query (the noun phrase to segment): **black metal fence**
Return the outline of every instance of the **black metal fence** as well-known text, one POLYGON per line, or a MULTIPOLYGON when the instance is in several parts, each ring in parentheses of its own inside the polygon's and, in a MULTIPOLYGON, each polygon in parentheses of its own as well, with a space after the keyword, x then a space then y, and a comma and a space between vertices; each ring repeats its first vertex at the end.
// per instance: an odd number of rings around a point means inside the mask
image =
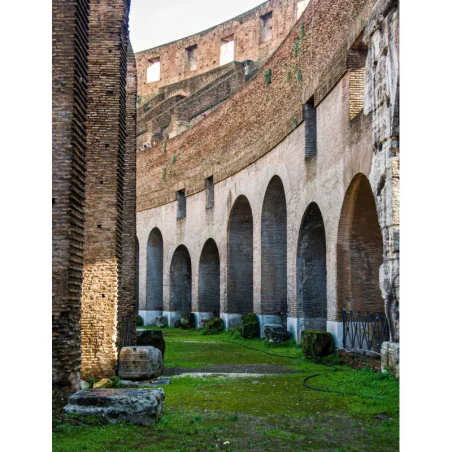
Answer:
POLYGON ((120 321, 119 327, 120 331, 119 330, 120 338, 120 347, 128 346, 131 345, 132 341, 131 330, 132 323, 132 319, 130 315, 128 316, 121 316, 120 321))
POLYGON ((343 327, 343 347, 346 349, 355 349, 375 352, 380 353, 382 343, 389 340, 389 325, 386 317, 376 313, 367 313, 363 315, 359 312, 347 311, 342 309, 343 327))

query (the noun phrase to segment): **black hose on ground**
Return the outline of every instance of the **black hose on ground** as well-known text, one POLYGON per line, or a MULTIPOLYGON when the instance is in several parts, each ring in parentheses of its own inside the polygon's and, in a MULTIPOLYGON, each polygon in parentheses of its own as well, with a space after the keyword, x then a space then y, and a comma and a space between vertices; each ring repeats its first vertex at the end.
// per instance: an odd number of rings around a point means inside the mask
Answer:
MULTIPOLYGON (((302 384, 308 389, 320 392, 333 393, 342 395, 359 396, 369 398, 375 400, 379 400, 378 397, 367 396, 363 396, 357 393, 338 391, 319 388, 316 388, 305 383, 310 379, 321 375, 321 372, 313 375, 308 376, 303 379, 302 384)), ((273 356, 290 359, 300 359, 300 357, 290 357, 272 353, 266 351, 253 348, 243 344, 222 339, 220 339, 221 341, 233 344, 237 344, 249 349, 263 353, 273 356)), ((339 370, 333 365, 324 363, 317 361, 313 362, 318 365, 322 365, 328 367, 332 367, 332 370, 329 372, 336 372, 339 370)))

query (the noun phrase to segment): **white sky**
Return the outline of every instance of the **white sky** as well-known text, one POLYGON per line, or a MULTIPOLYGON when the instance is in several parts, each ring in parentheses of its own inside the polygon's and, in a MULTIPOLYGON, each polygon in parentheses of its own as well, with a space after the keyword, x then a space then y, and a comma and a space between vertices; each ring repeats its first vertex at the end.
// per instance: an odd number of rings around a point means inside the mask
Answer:
POLYGON ((135 53, 191 35, 228 20, 263 3, 266 0, 228 0, 224 1, 212 0, 159 0, 132 0, 129 22, 131 41, 135 53))

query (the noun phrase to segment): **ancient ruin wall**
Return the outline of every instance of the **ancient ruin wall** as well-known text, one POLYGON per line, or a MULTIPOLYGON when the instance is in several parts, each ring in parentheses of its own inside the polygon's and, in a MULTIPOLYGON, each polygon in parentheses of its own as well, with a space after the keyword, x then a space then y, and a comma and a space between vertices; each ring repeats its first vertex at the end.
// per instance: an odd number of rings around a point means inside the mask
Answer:
POLYGON ((302 106, 313 95, 316 106, 347 71, 347 57, 349 48, 363 30, 362 16, 370 9, 370 3, 363 0, 345 0, 334 3, 312 0, 296 24, 272 57, 252 80, 198 124, 166 143, 137 154, 137 211, 147 209, 173 201, 178 187, 185 188, 187 197, 204 189, 204 178, 212 175, 216 183, 243 169, 272 149, 303 121, 302 106))
POLYGON ((235 42, 234 61, 267 59, 285 37, 297 19, 297 3, 303 3, 296 0, 270 0, 236 17, 216 26, 198 33, 170 43, 136 53, 138 77, 138 94, 144 98, 148 95, 157 93, 159 88, 194 76, 216 68, 220 65, 220 49, 222 40, 233 36, 235 42), (149 61, 160 59, 160 80, 155 82, 147 83, 147 70, 149 61), (271 12, 272 22, 271 38, 266 41, 261 32, 261 17, 271 12), (191 70, 187 62, 187 49, 196 46, 196 69, 191 70))
POLYGON ((82 275, 84 212, 84 187, 86 138, 85 121, 86 117, 88 32, 89 0, 68 1, 54 0, 52 6, 53 29, 52 34, 52 173, 52 348, 52 380, 54 385, 69 386, 77 390, 80 371, 80 300, 82 275))
MULTIPOLYGON (((228 251, 227 226, 234 202, 242 195, 249 200, 253 217, 253 300, 255 312, 259 311, 262 298, 261 263, 261 215, 265 191, 272 177, 278 175, 282 180, 287 201, 287 290, 289 317, 301 323, 301 307, 297 299, 297 254, 299 234, 303 216, 311 202, 318 204, 324 222, 326 247, 327 327, 340 343, 341 337, 337 295, 337 246, 342 206, 348 188, 356 176, 369 180, 383 237, 383 264, 380 268, 380 285, 388 314, 393 310, 392 338, 398 340, 398 17, 397 1, 342 1, 332 6, 330 2, 319 0, 312 2, 282 45, 252 81, 196 126, 167 142, 165 148, 160 146, 138 154, 138 239, 144 245, 152 228, 157 227, 162 231, 164 242, 164 305, 168 302, 169 263, 176 248, 182 244, 188 248, 193 262, 193 312, 198 309, 198 264, 203 244, 211 237, 217 245, 220 257, 220 295, 222 312, 227 312, 227 269, 228 251), (307 102, 316 109, 316 155, 306 159, 307 124, 302 115, 302 106, 307 102), (176 191, 185 189, 187 207, 184 222, 176 221, 176 191), (216 207, 206 210, 205 179, 213 175, 216 207), (163 168, 173 170, 163 178, 163 168)), ((295 333, 304 327, 303 323, 290 327, 295 333)), ((146 287, 141 283, 140 300, 144 298, 146 287)), ((145 255, 142 251, 140 261, 143 273, 145 255)))
MULTIPOLYGON (((90 18, 90 44, 88 62, 88 91, 86 193, 86 220, 81 315, 82 341, 82 377, 114 375, 116 369, 118 338, 118 313, 124 310, 127 303, 120 298, 128 291, 121 292, 121 286, 125 281, 122 272, 124 248, 131 247, 128 266, 132 265, 133 248, 129 238, 123 236, 125 210, 129 212, 134 199, 124 198, 124 191, 129 179, 133 179, 133 164, 126 152, 127 142, 127 115, 128 111, 127 106, 127 90, 128 18, 129 2, 123 0, 103 1, 92 3, 90 18)), ((134 294, 129 294, 131 301, 134 294)))
POLYGON ((120 271, 121 279, 118 312, 118 338, 117 345, 119 346, 121 341, 129 345, 135 343, 135 312, 137 308, 136 289, 136 220, 135 216, 136 208, 136 115, 137 87, 136 64, 132 46, 127 39, 128 48, 127 53, 126 111, 126 136, 124 158, 124 168, 122 200, 123 204, 123 221, 121 237, 121 267, 120 271), (121 337, 121 335, 129 337, 121 337))

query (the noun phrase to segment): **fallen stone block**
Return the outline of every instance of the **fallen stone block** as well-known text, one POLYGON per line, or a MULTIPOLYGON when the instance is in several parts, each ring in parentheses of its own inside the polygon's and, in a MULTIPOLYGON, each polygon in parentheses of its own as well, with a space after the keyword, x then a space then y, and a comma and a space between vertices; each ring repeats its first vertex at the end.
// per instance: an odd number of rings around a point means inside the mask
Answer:
POLYGON ((152 346, 157 348, 161 351, 163 360, 164 358, 165 346, 165 342, 163 336, 163 332, 154 330, 143 330, 141 331, 137 331, 137 339, 136 344, 139 346, 152 346))
POLYGON ((129 422, 142 425, 151 426, 155 425, 158 421, 158 415, 163 412, 165 394, 161 388, 155 389, 126 389, 100 388, 100 389, 81 390, 69 397, 68 404, 64 408, 65 412, 70 413, 87 416, 96 416, 107 420, 111 423, 124 422, 129 422))
POLYGON ((121 348, 119 359, 118 377, 122 379, 131 380, 148 380, 162 375, 164 368, 162 354, 159 349, 151 346, 129 346, 121 348))
POLYGON ((264 332, 267 342, 280 343, 288 340, 291 338, 292 334, 288 331, 280 324, 264 324, 264 332))

